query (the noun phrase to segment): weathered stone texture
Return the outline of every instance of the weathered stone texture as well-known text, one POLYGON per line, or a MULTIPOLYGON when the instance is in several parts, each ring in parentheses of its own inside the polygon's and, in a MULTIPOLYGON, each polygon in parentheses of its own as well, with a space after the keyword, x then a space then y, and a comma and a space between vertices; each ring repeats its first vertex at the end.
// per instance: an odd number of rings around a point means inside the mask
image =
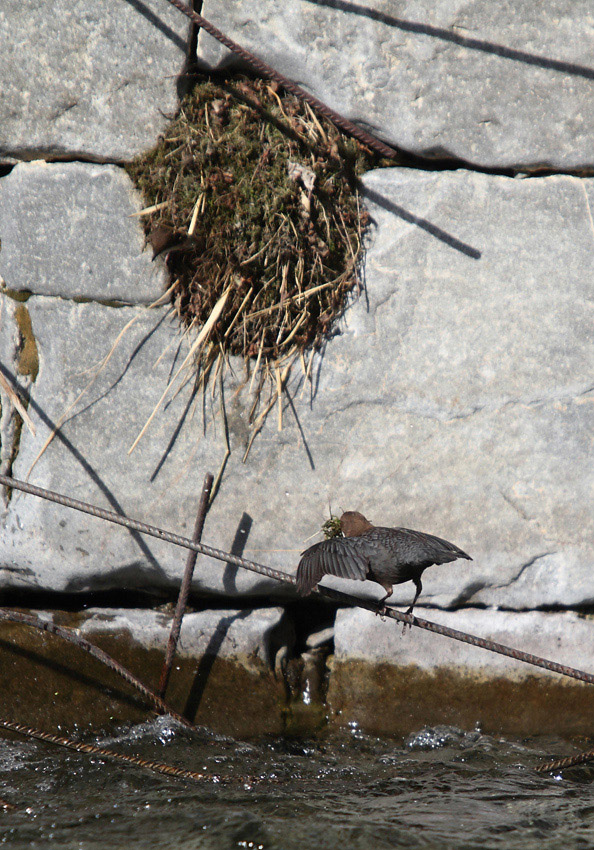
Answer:
MULTIPOLYGON (((590 3, 561 0, 545 7, 534 0, 516 4, 493 4, 478 0, 467 2, 351 2, 347 0, 296 0, 281 3, 269 0, 252 5, 237 0, 206 0, 201 13, 229 36, 344 115, 409 152, 428 157, 455 157, 480 166, 523 168, 547 167, 566 169, 593 166, 594 100, 594 19, 590 3)), ((214 67, 234 60, 228 50, 202 31, 199 43, 199 57, 214 67)))
POLYGON ((427 575, 426 590, 442 602, 445 588, 459 588, 447 601, 462 599, 518 607, 592 600, 591 575, 594 523, 589 506, 594 488, 590 454, 594 393, 591 365, 594 361, 593 310, 588 269, 594 245, 591 214, 593 181, 564 177, 522 180, 473 174, 425 174, 396 170, 366 176, 375 231, 365 265, 370 310, 361 300, 347 317, 347 333, 332 343, 331 363, 322 370, 316 413, 322 421, 340 412, 341 453, 353 493, 347 504, 343 490, 334 495, 343 507, 365 508, 373 522, 421 528, 452 540, 474 556, 476 562, 432 569, 427 575))
MULTIPOLYGON (((171 393, 138 448, 130 457, 127 451, 160 398, 180 361, 181 334, 176 318, 165 308, 112 308, 93 303, 79 304, 34 296, 26 303, 40 354, 40 372, 33 387, 29 412, 37 428, 35 436, 23 432, 20 451, 12 469, 16 478, 26 479, 53 426, 66 414, 60 433, 35 464, 30 480, 190 536, 205 470, 218 467, 224 451, 223 435, 215 428, 208 439, 200 439, 200 396, 192 398, 191 383, 171 401, 171 393), (110 360, 99 368, 117 341, 110 360)), ((19 586, 75 592, 110 587, 165 587, 180 580, 186 556, 184 551, 26 495, 13 494, 1 545, 4 581, 19 586)), ((225 565, 217 561, 211 569, 212 579, 205 582, 203 562, 199 561, 195 581, 196 590, 208 588, 226 591, 225 565)), ((227 536, 213 543, 231 546, 238 517, 227 512, 227 536)), ((238 593, 258 585, 252 575, 242 571, 237 580, 238 593)))
POLYGON ((153 302, 166 290, 166 274, 161 263, 151 264, 151 252, 145 249, 145 241, 139 218, 133 215, 142 209, 140 197, 124 170, 115 166, 75 163, 50 165, 37 162, 17 165, 0 183, 0 236, 2 240, 0 255, 0 275, 8 289, 29 291, 42 295, 134 303, 153 302))
MULTIPOLYGON (((257 661, 273 668, 275 653, 284 639, 281 633, 283 614, 283 608, 264 608, 260 609, 220 609, 186 613, 184 616, 176 656, 197 659, 205 655, 215 655, 220 658, 233 659, 249 666, 257 661)), ((83 615, 79 615, 80 623, 78 627, 81 635, 93 643, 99 635, 123 636, 126 632, 140 646, 147 650, 158 649, 164 654, 171 629, 172 615, 153 610, 137 609, 86 609, 83 615)), ((288 639, 285 628, 284 640, 288 639)))
MULTIPOLYGON (((512 658, 417 628, 402 632, 402 625, 392 621, 385 622, 371 612, 360 609, 344 609, 337 612, 334 637, 335 643, 334 661, 361 660, 371 664, 386 663, 400 667, 414 666, 426 671, 436 673, 445 668, 454 668, 461 672, 473 673, 487 679, 504 675, 519 680, 537 676, 559 681, 558 675, 526 664, 512 658)), ((573 612, 517 612, 482 609, 463 609, 453 612, 419 607, 414 610, 417 617, 484 638, 572 667, 587 671, 594 671, 594 651, 591 646, 594 623, 591 617, 581 617, 573 612)))
MULTIPOLYGON (((288 388, 281 434, 273 412, 244 465, 240 462, 250 433, 246 417, 251 404, 239 362, 227 376, 225 399, 231 449, 221 486, 206 522, 204 542, 293 573, 308 537, 319 527, 328 507, 363 510, 374 523, 415 528, 446 537, 472 555, 475 561, 430 568, 424 576, 423 599, 439 606, 467 602, 516 608, 590 603, 594 522, 591 511, 594 476, 591 466, 593 311, 589 278, 594 238, 591 215, 593 180, 561 176, 520 180, 461 172, 422 173, 397 168, 367 175, 364 182, 373 223, 365 266, 366 292, 346 313, 341 332, 315 361, 313 392, 301 396, 302 375, 296 363, 288 388)), ((227 450, 217 391, 190 401, 191 386, 163 405, 133 455, 126 453, 187 350, 174 318, 140 308, 112 308, 33 296, 27 303, 42 365, 32 390, 37 437, 24 432, 13 472, 25 478, 50 429, 95 374, 84 372, 101 361, 130 319, 135 319, 108 364, 63 427, 64 441, 54 440, 33 471, 31 480, 184 533, 190 530, 204 472, 217 470, 227 450)), ((180 577, 184 554, 155 541, 140 541, 119 529, 15 493, 1 544, 5 586, 22 582, 15 570, 24 569, 23 584, 71 591, 106 587, 169 585, 180 577)), ((194 590, 222 594, 287 594, 287 587, 238 569, 200 558, 194 590)), ((414 588, 405 584, 395 589, 394 602, 409 603, 414 588)), ((380 587, 356 582, 350 591, 380 593, 380 587)))
POLYGON ((54 0, 42 2, 4 0, 0 8, 0 77, 3 91, 0 101, 0 160, 47 158, 64 156, 113 161, 127 160, 155 144, 167 121, 166 114, 175 112, 177 105, 176 81, 183 67, 187 49, 189 22, 184 16, 167 4, 158 0, 145 0, 141 3, 110 0, 95 4, 84 0, 54 0))

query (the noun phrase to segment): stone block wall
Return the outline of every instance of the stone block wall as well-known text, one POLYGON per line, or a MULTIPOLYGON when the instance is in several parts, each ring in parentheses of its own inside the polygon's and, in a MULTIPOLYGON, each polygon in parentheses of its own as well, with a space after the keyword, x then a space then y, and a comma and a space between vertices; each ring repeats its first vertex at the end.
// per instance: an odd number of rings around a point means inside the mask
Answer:
MULTIPOLYGON (((574 613, 588 611, 594 597, 594 547, 592 437, 594 420, 593 179, 593 19, 587 3, 494 7, 483 0, 467 3, 353 3, 346 0, 262 0, 256 5, 205 0, 201 13, 224 32, 375 135, 413 156, 414 167, 387 168, 364 175, 364 202, 372 218, 362 275, 364 291, 347 309, 337 334, 314 360, 313 390, 295 373, 289 382, 282 432, 270 416, 245 465, 242 460, 249 433, 240 362, 225 387, 231 453, 202 540, 292 574, 307 541, 332 507, 362 511, 377 524, 417 528, 453 540, 475 559, 428 570, 420 604, 469 616, 478 635, 499 633, 503 608, 512 622, 516 645, 555 659, 560 640, 590 626, 574 613)), ((176 109, 193 40, 187 20, 163 0, 20 4, 10 0, 0 9, 2 98, 0 102, 0 361, 3 376, 27 392, 32 429, 20 423, 8 396, 1 390, 0 470, 189 536, 206 470, 218 471, 228 450, 214 395, 204 413, 189 383, 167 399, 134 452, 129 451, 189 346, 168 303, 157 303, 168 284, 165 266, 146 249, 138 213, 143 206, 122 165, 154 144, 176 109), (43 449, 56 425, 60 434, 43 449)), ((0 587, 13 599, 73 599, 99 593, 174 593, 184 565, 180 550, 15 492, 4 494, 0 546, 0 587)), ((283 659, 300 652, 328 617, 298 604, 291 588, 217 561, 199 558, 192 592, 205 608, 286 606, 287 631, 283 659)), ((407 636, 406 659, 395 662, 393 645, 370 635, 363 652, 357 626, 337 629, 330 671, 329 710, 336 717, 359 700, 363 679, 384 663, 425 670, 435 653, 431 640, 407 636), (367 672, 349 680, 348 664, 362 662, 367 672)), ((439 671, 483 680, 516 674, 517 663, 483 657, 481 670, 446 646, 439 655, 439 671)), ((211 69, 234 65, 233 56, 202 31, 197 40, 197 59, 211 69)), ((377 585, 339 582, 350 593, 380 595, 377 585)), ((394 604, 409 604, 413 586, 396 587, 394 604)), ((477 707, 476 718, 496 727, 495 718, 477 707)), ((586 668, 590 657, 577 655, 571 663, 586 668)), ((138 620, 130 613, 129 633, 135 636, 138 620)), ((377 621, 378 635, 394 627, 377 621)))

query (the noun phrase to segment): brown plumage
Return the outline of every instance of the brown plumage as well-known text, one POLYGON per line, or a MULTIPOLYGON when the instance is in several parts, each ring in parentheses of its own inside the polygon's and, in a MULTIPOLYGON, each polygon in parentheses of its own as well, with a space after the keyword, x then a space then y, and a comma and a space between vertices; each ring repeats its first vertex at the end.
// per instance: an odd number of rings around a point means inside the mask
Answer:
POLYGON ((313 545, 302 553, 296 576, 297 588, 302 595, 309 594, 326 573, 343 578, 375 581, 385 589, 387 595, 379 602, 381 607, 392 594, 393 585, 410 581, 415 584, 416 592, 412 603, 406 613, 410 615, 422 590, 421 575, 426 568, 432 565, 450 562, 460 558, 473 559, 455 545, 432 535, 404 528, 376 527, 358 512, 349 511, 342 514, 340 521, 343 537, 335 537, 313 545))

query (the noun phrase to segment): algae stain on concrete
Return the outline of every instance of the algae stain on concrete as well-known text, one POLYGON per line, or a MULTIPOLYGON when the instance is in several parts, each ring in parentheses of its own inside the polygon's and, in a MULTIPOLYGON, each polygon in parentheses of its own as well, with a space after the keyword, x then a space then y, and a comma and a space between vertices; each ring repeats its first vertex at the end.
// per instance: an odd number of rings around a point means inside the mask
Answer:
POLYGON ((29 312, 25 305, 21 303, 15 310, 15 317, 19 330, 22 342, 17 368, 20 375, 27 376, 34 382, 37 377, 39 369, 39 359, 37 346, 33 330, 29 312))
MULTIPOLYGON (((117 675, 93 658, 53 635, 38 632, 19 624, 2 623, 0 644, 0 715, 50 731, 59 726, 65 731, 104 729, 125 722, 139 722, 154 715, 153 707, 117 675)), ((209 655, 195 658, 183 657, 176 660, 167 699, 173 707, 192 721, 218 732, 242 738, 253 738, 268 734, 277 735, 283 731, 285 699, 284 688, 264 662, 254 658, 219 659, 209 655)), ((156 688, 160 675, 164 651, 138 644, 126 630, 117 634, 97 632, 93 634, 93 643, 110 654, 150 687, 156 688)), ((69 614, 63 618, 72 627, 69 614)))
POLYGON ((387 664, 371 665, 359 660, 340 661, 331 660, 328 703, 332 725, 343 726, 355 721, 363 731, 373 734, 406 736, 427 725, 445 724, 470 729, 478 726, 486 733, 522 736, 544 734, 567 735, 592 735, 594 731, 594 689, 582 682, 568 682, 553 675, 532 675, 511 678, 482 676, 463 670, 441 669, 429 672, 413 666, 399 667, 387 664))

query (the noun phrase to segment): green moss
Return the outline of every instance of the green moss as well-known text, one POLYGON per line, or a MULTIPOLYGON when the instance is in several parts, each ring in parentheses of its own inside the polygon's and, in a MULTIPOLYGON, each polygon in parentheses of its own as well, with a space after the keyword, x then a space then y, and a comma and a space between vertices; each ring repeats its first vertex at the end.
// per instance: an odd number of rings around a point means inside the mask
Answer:
POLYGON ((321 529, 326 539, 330 539, 342 535, 340 520, 340 518, 332 514, 331 514, 330 518, 324 522, 321 529))
POLYGON ((347 292, 355 283, 365 217, 353 187, 355 177, 376 163, 374 156, 294 98, 266 81, 238 77, 230 80, 201 79, 182 103, 178 116, 156 148, 131 164, 128 169, 149 206, 160 207, 144 219, 148 236, 157 252, 164 254, 175 284, 173 297, 185 324, 203 327, 221 295, 228 289, 225 308, 209 335, 215 349, 248 356, 261 355, 264 361, 280 358, 288 352, 320 344, 344 306, 347 292), (197 216, 192 234, 188 236, 193 216, 197 216))

